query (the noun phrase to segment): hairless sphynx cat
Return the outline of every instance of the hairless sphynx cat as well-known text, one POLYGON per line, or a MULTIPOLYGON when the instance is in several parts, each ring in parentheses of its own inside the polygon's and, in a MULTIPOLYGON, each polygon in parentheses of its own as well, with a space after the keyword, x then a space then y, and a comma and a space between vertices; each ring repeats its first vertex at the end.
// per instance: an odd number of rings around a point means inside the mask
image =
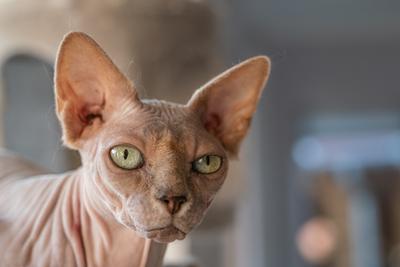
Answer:
POLYGON ((267 57, 261 56, 251 58, 224 72, 196 91, 187 104, 183 105, 157 100, 139 100, 135 86, 122 74, 98 45, 84 33, 74 32, 66 35, 60 46, 55 71, 56 111, 62 126, 64 144, 69 148, 79 150, 83 165, 76 170, 63 174, 49 175, 7 151, 0 151, 0 267, 51 266, 160 267, 167 243, 182 239, 201 221, 213 198, 224 182, 228 167, 228 158, 237 154, 239 146, 247 131, 258 101, 269 74, 270 63, 267 57))

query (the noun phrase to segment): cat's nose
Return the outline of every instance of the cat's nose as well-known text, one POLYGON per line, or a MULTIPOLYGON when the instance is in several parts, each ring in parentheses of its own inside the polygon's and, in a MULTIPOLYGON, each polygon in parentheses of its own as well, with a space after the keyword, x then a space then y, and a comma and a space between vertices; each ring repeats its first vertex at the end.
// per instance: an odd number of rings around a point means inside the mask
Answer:
POLYGON ((187 202, 187 197, 183 195, 179 196, 171 196, 163 195, 158 199, 166 205, 168 212, 172 215, 173 215, 179 211, 182 205, 186 202, 187 202))

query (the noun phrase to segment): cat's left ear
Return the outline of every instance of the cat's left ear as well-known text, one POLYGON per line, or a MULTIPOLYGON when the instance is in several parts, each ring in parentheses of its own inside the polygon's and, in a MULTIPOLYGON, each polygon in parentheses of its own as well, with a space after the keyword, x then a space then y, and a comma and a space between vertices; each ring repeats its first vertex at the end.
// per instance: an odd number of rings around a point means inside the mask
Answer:
POLYGON ((56 107, 57 115, 61 122, 63 130, 63 139, 65 144, 71 148, 79 149, 86 140, 94 136, 100 128, 114 113, 123 101, 134 101, 139 103, 138 96, 132 84, 118 69, 111 60, 95 41, 86 34, 78 32, 73 32, 66 35, 60 46, 55 68, 55 85, 56 107))
POLYGON ((219 139, 230 155, 236 156, 241 142, 246 134, 262 92, 270 73, 270 59, 264 56, 257 56, 249 59, 235 66, 221 74, 199 89, 195 93, 187 104, 188 108, 201 115, 202 122, 205 128, 212 134, 219 139))

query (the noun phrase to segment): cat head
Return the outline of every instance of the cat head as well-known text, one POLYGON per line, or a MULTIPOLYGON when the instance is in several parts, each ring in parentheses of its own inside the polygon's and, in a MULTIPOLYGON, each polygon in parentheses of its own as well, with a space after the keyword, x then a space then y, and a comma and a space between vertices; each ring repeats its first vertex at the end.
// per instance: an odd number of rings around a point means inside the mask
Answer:
POLYGON ((74 32, 67 35, 61 43, 56 64, 55 75, 56 110, 62 126, 64 143, 70 148, 79 150, 82 157, 83 169, 89 194, 96 195, 97 204, 112 215, 119 222, 133 229, 143 236, 161 242, 170 242, 177 239, 183 239, 202 219, 213 198, 224 182, 228 168, 228 158, 237 154, 240 144, 248 129, 258 101, 269 74, 270 64, 268 57, 260 56, 249 59, 224 72, 196 91, 186 105, 182 105, 156 100, 140 100, 134 84, 123 75, 99 46, 86 34, 74 32))

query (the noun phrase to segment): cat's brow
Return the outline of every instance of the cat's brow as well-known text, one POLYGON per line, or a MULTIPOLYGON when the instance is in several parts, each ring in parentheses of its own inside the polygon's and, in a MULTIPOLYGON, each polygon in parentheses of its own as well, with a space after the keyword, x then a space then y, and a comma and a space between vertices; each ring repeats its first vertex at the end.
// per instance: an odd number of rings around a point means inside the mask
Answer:
POLYGON ((159 122, 157 123, 153 123, 149 124, 142 128, 142 133, 146 138, 150 138, 156 142, 158 142, 162 140, 169 139, 171 140, 173 138, 178 139, 180 135, 177 129, 171 129, 168 125, 164 123, 159 122))
POLYGON ((186 113, 183 107, 185 106, 178 104, 160 100, 143 100, 144 104, 143 109, 152 114, 161 118, 165 121, 174 121, 186 118, 186 113))

